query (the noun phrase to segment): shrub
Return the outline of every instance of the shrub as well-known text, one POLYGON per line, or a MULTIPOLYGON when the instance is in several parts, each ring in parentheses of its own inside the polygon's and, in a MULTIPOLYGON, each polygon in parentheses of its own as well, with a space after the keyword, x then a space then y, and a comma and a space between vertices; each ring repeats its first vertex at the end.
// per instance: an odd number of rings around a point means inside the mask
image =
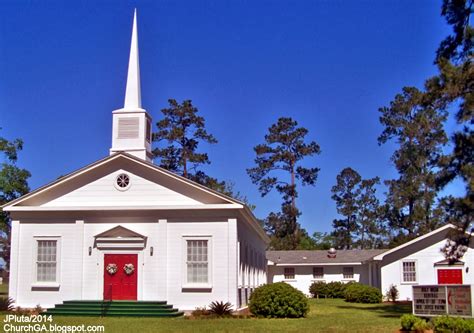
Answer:
POLYGON ((346 288, 350 285, 354 283, 352 282, 347 283, 339 282, 331 282, 327 284, 328 293, 328 297, 331 298, 344 298, 346 288))
POLYGON ((433 319, 434 329, 435 332, 446 333, 450 332, 457 333, 467 333, 474 332, 474 321, 461 318, 457 317, 444 316, 440 316, 433 319))
POLYGON ((205 308, 207 307, 196 307, 195 310, 192 311, 191 315, 194 317, 198 317, 205 316, 209 315, 209 311, 205 308))
POLYGON ((352 283, 346 287, 345 292, 345 299, 347 302, 364 303, 378 303, 382 302, 382 295, 379 289, 374 287, 369 286, 358 283, 352 283))
POLYGON ((33 314, 38 315, 44 312, 45 310, 39 305, 41 304, 37 304, 35 308, 33 310, 33 314))
POLYGON ((10 311, 14 310, 14 302, 13 298, 0 298, 0 311, 10 311))
POLYGON ((392 284, 389 288, 386 293, 386 297, 388 301, 396 302, 399 296, 399 292, 397 286, 392 284))
POLYGON ((328 288, 326 283, 321 281, 315 281, 317 282, 313 282, 310 286, 309 291, 313 298, 327 298, 328 292, 328 288))
POLYGON ((412 331, 414 331, 418 333, 422 333, 426 331, 431 329, 431 327, 430 323, 429 323, 423 319, 419 318, 416 318, 416 320, 412 327, 412 331))
POLYGON ((209 306, 209 313, 212 314, 219 316, 227 316, 231 315, 233 311, 232 308, 232 304, 228 302, 224 303, 225 302, 220 302, 214 301, 216 302, 212 302, 209 306))
POLYGON ((402 326, 402 330, 407 331, 413 331, 414 329, 415 323, 416 323, 423 319, 421 319, 414 315, 410 314, 404 314, 400 319, 402 326))
POLYGON ((309 290, 312 297, 325 298, 345 298, 344 294, 345 290, 348 286, 352 284, 352 282, 349 283, 335 282, 326 283, 321 281, 317 281, 312 283, 309 290))
POLYGON ((261 286, 255 289, 251 295, 249 303, 249 310, 255 315, 260 317, 287 318, 293 318, 304 317, 309 310, 309 304, 307 299, 303 293, 285 282, 278 282, 261 286))

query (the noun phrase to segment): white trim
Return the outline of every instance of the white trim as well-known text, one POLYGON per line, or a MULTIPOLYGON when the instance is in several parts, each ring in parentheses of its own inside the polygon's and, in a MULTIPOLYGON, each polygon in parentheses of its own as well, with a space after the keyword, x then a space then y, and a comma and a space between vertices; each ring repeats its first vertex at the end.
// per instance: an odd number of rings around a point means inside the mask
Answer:
POLYGON ((404 260, 400 260, 400 272, 401 276, 400 277, 400 283, 403 285, 411 285, 418 284, 418 278, 419 274, 418 269, 418 260, 416 259, 402 259, 404 260), (413 262, 415 265, 415 281, 404 281, 404 274, 403 263, 407 263, 409 262, 413 262))
POLYGON ((103 243, 97 242, 95 247, 99 250, 110 249, 139 249, 141 250, 145 248, 145 244, 144 242, 130 243, 103 243))
POLYGON ((373 259, 376 260, 383 260, 384 256, 399 250, 417 242, 422 240, 435 234, 446 229, 451 228, 455 229, 456 227, 451 224, 447 224, 426 234, 418 237, 401 245, 387 251, 374 257, 373 259))
POLYGON ((237 204, 207 204, 205 205, 174 205, 152 206, 145 205, 141 206, 78 206, 56 207, 28 206, 24 206, 6 207, 3 211, 112 211, 135 210, 187 210, 191 209, 200 210, 237 209, 241 209, 244 206, 237 204))
POLYGON ((31 284, 32 289, 33 288, 58 288, 60 287, 60 283, 54 282, 35 282, 31 284))

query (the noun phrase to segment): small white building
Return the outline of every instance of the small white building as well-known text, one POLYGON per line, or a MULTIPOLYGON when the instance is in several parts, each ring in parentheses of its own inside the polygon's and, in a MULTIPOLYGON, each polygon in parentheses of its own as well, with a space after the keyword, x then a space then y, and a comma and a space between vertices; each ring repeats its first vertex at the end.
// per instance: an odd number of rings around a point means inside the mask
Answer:
POLYGON ((268 274, 269 282, 278 282, 283 281, 288 283, 308 295, 310 285, 314 282, 359 282, 364 284, 373 285, 379 284, 380 277, 372 258, 385 250, 338 250, 333 254, 325 250, 306 251, 302 250, 297 251, 267 251, 268 267, 268 274))
POLYGON ((396 285, 400 293, 400 300, 412 300, 412 285, 440 284, 474 284, 474 241, 472 237, 467 251, 462 259, 454 264, 450 264, 445 258, 441 251, 449 237, 449 233, 455 231, 455 226, 448 224, 427 234, 375 256, 373 259, 377 266, 380 267, 381 281, 380 287, 384 295, 391 285, 396 285))
POLYGON ((453 264, 446 261, 441 250, 446 243, 450 232, 456 230, 453 225, 448 224, 429 233, 390 250, 338 250, 335 254, 331 254, 326 251, 267 251, 269 282, 285 281, 308 295, 311 283, 317 281, 330 282, 335 281, 348 282, 353 281, 377 287, 385 294, 391 285, 395 285, 400 292, 399 300, 410 300, 412 296, 412 286, 420 284, 474 284, 474 241, 471 237, 471 243, 463 259, 453 264))
POLYGON ((3 206, 3 210, 9 212, 12 220, 9 296, 13 298, 17 306, 33 307, 38 304, 46 308, 67 300, 165 300, 182 310, 188 310, 207 305, 213 301, 231 302, 236 309, 245 305, 252 289, 267 282, 265 252, 269 239, 250 210, 245 204, 151 164, 151 118, 141 104, 136 13, 135 13, 124 107, 113 112, 112 148, 109 156, 80 169, 3 206))

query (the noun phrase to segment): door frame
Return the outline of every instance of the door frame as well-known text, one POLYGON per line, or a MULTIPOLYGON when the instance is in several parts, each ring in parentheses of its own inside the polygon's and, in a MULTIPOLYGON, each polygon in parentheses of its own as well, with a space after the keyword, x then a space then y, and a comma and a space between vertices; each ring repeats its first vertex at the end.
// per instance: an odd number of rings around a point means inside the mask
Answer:
POLYGON ((97 289, 98 291, 97 298, 101 300, 104 298, 104 266, 105 254, 137 254, 137 266, 136 271, 138 275, 137 278, 137 300, 143 300, 143 278, 144 256, 143 254, 144 250, 132 250, 134 249, 126 250, 128 249, 116 249, 118 250, 112 249, 102 250, 98 251, 99 253, 98 261, 97 284, 97 289))

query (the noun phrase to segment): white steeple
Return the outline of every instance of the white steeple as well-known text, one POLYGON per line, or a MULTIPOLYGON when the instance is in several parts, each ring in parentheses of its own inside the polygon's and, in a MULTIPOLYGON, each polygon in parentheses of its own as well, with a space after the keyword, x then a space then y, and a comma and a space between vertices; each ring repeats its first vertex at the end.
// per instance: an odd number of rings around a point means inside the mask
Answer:
POLYGON ((137 25, 137 12, 135 8, 134 16, 132 32, 130 53, 128 71, 126 90, 125 96, 124 109, 134 109, 141 108, 141 100, 140 79, 139 56, 138 44, 137 25))
POLYGON ((112 147, 109 154, 120 152, 126 152, 136 156, 145 160, 151 161, 151 140, 152 122, 151 118, 146 111, 142 108, 141 101, 140 76, 138 42, 137 21, 137 13, 135 8, 132 32, 131 45, 125 97, 124 108, 113 111, 113 122, 112 147))

